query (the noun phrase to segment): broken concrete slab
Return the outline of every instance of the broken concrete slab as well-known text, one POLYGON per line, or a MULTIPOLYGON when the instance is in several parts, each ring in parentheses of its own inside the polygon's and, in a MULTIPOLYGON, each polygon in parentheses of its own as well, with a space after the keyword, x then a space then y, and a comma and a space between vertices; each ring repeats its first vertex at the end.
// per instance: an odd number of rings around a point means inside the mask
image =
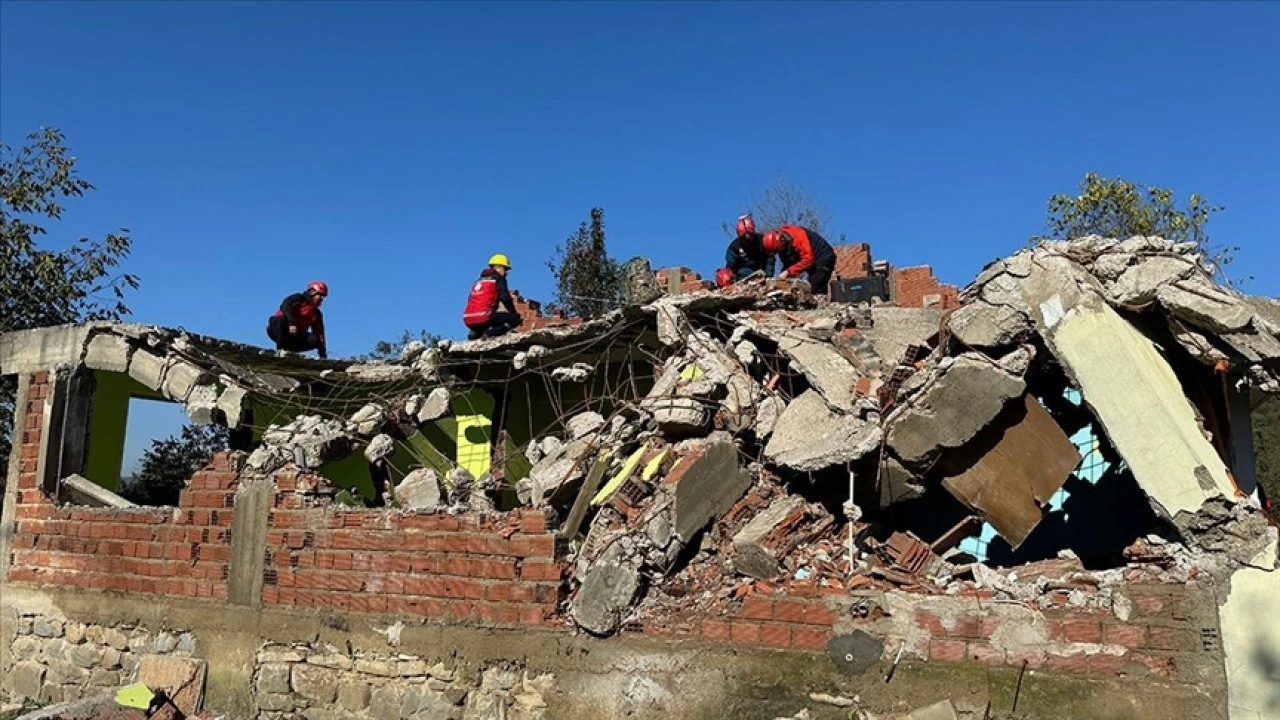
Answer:
POLYGON ((1240 296, 1229 292, 1215 285, 1203 275, 1197 274, 1185 280, 1160 287, 1156 296, 1161 305, 1174 315, 1202 329, 1218 333, 1239 331, 1247 327, 1253 316, 1252 307, 1240 296))
POLYGON ((776 343, 781 353, 789 359, 793 367, 802 374, 832 407, 848 412, 853 412, 857 399, 854 388, 860 376, 854 366, 829 343, 815 340, 797 329, 759 322, 742 313, 736 318, 758 335, 776 343))
POLYGON ((1018 548, 1042 518, 1042 508, 1081 462, 1081 457, 1075 446, 1044 408, 1029 395, 1019 404, 1014 404, 968 445, 945 454, 938 464, 943 486, 960 501, 983 516, 1014 549, 1018 548))
POLYGON ((887 420, 886 442, 900 458, 909 464, 926 464, 940 449, 957 448, 966 443, 991 422, 1009 401, 1022 395, 1026 387, 1023 378, 1008 373, 993 363, 977 355, 968 354, 957 357, 906 404, 893 412, 887 420))
POLYGON ((851 415, 840 415, 833 412, 815 390, 808 390, 788 405, 777 422, 764 450, 765 457, 778 465, 804 472, 818 470, 853 461, 866 455, 879 447, 882 437, 879 424, 861 420, 851 415))
POLYGON ((216 407, 220 412, 228 428, 237 429, 243 417, 243 403, 248 394, 244 389, 234 385, 229 385, 223 390, 216 403, 216 407))
POLYGON ((60 485, 72 504, 96 507, 130 508, 137 507, 136 504, 97 484, 77 474, 73 474, 60 480, 60 485))
POLYGON ((185 403, 185 410, 192 423, 198 425, 211 425, 215 420, 215 414, 218 408, 219 391, 216 385, 210 384, 201 384, 192 388, 185 403))
POLYGON ((147 388, 154 391, 159 391, 164 374, 166 359, 140 349, 133 352, 128 369, 129 376, 147 388))
POLYGON ((588 436, 570 442, 545 455, 530 471, 528 477, 517 484, 517 491, 523 502, 530 502, 535 508, 545 504, 561 488, 575 482, 583 477, 587 469, 588 458, 598 449, 592 437, 588 436))
POLYGON ((917 498, 923 495, 925 488, 922 479, 918 478, 900 463, 896 458, 886 455, 880 463, 878 468, 879 498, 879 507, 884 508, 895 503, 917 498))
POLYGON ((1180 257, 1164 256, 1146 257, 1140 262, 1125 269, 1114 282, 1107 284, 1108 296, 1114 303, 1134 307, 1145 306, 1156 300, 1157 294, 1161 288, 1187 277, 1195 270, 1195 266, 1180 257))
POLYGON ((961 307, 947 318, 947 325, 955 339, 966 346, 976 348, 998 348, 1016 344, 1031 331, 1030 320, 1018 310, 1005 306, 990 305, 982 302, 976 302, 961 307))
POLYGON ((442 495, 439 478, 436 472, 429 468, 419 468, 410 472, 394 489, 395 500, 403 509, 412 510, 432 509, 442 505, 442 495))
POLYGON ((1085 403, 1092 411, 1158 511, 1173 519, 1180 512, 1194 513, 1210 498, 1235 495, 1225 464, 1199 428, 1193 408, 1185 396, 1177 376, 1154 344, 1096 296, 1062 315, 1045 338, 1050 349, 1080 389, 1085 403))
POLYGON ((200 367, 182 360, 171 360, 164 373, 163 386, 163 392, 169 398, 175 401, 185 403, 194 387, 209 378, 208 374, 200 367))
POLYGON ((800 542, 795 533, 796 525, 806 517, 806 501, 798 496, 784 496, 776 499, 762 512, 753 517, 733 538, 733 566, 737 572, 761 580, 771 580, 781 571, 780 558, 800 542))
POLYGON ((561 382, 584 382, 595 372, 595 367, 586 363, 574 363, 572 366, 555 368, 551 374, 552 379, 561 382))
POLYGON ((753 477, 738 465, 738 447, 728 442, 718 442, 712 444, 699 454, 685 458, 667 475, 666 482, 675 484, 675 518, 674 533, 682 541, 686 543, 713 520, 723 515, 744 495, 753 481, 753 477))
POLYGON ((355 431, 362 436, 370 437, 377 433, 385 421, 385 412, 380 404, 374 403, 368 403, 362 407, 350 418, 350 422, 355 426, 355 431))
POLYGON ((371 463, 377 463, 393 454, 395 450, 395 441, 389 435, 383 434, 379 434, 372 439, 366 447, 363 454, 367 461, 371 463))
POLYGON ((132 347, 125 338, 113 333, 102 333, 96 335, 89 341, 85 355, 85 365, 92 369, 109 372, 122 373, 127 371, 132 347))
POLYGON ((872 321, 871 327, 860 330, 871 343, 877 355, 886 363, 891 365, 900 362, 909 346, 925 344, 939 332, 943 312, 937 309, 884 306, 876 306, 871 309, 872 321))
POLYGON ((632 546, 630 538, 622 537, 611 544, 590 567, 571 605, 570 615, 578 626, 595 635, 610 635, 618 630, 641 589, 641 557, 632 546))

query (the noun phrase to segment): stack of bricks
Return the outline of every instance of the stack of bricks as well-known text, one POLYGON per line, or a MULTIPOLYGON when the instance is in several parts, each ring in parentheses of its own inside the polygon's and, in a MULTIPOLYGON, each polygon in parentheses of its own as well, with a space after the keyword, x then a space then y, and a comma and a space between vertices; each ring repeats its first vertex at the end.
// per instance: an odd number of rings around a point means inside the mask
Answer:
POLYGON ((58 506, 39 487, 37 468, 45 399, 50 388, 48 373, 38 373, 31 378, 19 451, 21 460, 10 581, 176 596, 226 598, 230 550, 230 529, 237 473, 228 455, 221 455, 194 476, 181 495, 179 508, 96 509, 58 506))
POLYGON ((511 292, 516 311, 523 320, 516 332, 523 332, 548 327, 578 324, 582 322, 581 318, 567 316, 563 310, 557 309, 549 315, 542 315, 542 302, 525 298, 516 289, 511 292))
POLYGON ((402 614, 496 626, 536 626, 553 624, 557 607, 564 598, 566 566, 557 559, 555 538, 542 511, 525 510, 502 516, 427 514, 329 508, 300 508, 288 499, 288 470, 277 474, 280 495, 269 515, 263 597, 264 605, 320 607, 347 611, 402 614))
POLYGON ((865 243, 860 243, 834 247, 837 259, 834 274, 837 279, 853 279, 866 277, 870 274, 872 265, 871 250, 869 245, 865 243))

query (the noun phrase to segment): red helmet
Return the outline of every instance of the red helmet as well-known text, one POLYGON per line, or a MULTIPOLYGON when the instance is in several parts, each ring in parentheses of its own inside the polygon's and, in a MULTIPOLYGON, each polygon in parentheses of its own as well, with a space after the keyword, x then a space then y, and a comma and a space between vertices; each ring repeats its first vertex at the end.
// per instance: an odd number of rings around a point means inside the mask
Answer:
POLYGON ((749 234, 755 233, 756 229, 754 221, 750 214, 746 214, 738 217, 736 224, 736 232, 738 236, 743 236, 749 234))
POLYGON ((322 281, 317 280, 308 284, 307 289, 309 293, 315 294, 326 298, 329 292, 327 284, 322 281))
POLYGON ((763 241, 763 247, 766 252, 773 253, 779 252, 782 248, 784 241, 784 234, 779 230, 774 230, 765 234, 763 241))
POLYGON ((716 283, 719 288, 726 288, 734 282, 734 274, 729 268, 720 268, 716 274, 716 283))

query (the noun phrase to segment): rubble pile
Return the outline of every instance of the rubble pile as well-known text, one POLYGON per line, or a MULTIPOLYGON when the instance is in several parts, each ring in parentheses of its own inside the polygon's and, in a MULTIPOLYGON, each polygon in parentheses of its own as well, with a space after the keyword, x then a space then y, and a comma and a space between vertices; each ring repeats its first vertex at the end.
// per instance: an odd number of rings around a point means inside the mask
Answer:
POLYGON ((546 509, 572 553, 568 617, 586 632, 605 636, 636 624, 679 622, 682 614, 714 612, 755 593, 896 588, 950 595, 977 588, 1035 605, 1104 606, 1115 583, 1142 578, 1175 581, 1241 567, 1276 568, 1277 529, 1261 514, 1249 436, 1249 392, 1280 393, 1280 304, 1221 286, 1194 247, 1141 236, 1122 240, 1093 238, 1042 244, 991 264, 963 291, 956 311, 828 302, 811 296, 804 282, 752 279, 726 288, 669 296, 650 286, 629 288, 627 306, 587 322, 431 347, 411 343, 399 360, 368 363, 281 361, 264 372, 261 358, 201 339, 89 328, 82 355, 91 366, 128 372, 184 403, 198 421, 257 424, 248 470, 264 476, 288 464, 311 470, 362 453, 381 500, 408 512, 501 512, 523 505, 546 509), (511 393, 545 393, 525 399, 528 414, 556 413, 549 427, 470 404, 477 388, 511 403, 511 393), (1096 458, 1100 476, 1085 472, 1086 456, 1096 458))

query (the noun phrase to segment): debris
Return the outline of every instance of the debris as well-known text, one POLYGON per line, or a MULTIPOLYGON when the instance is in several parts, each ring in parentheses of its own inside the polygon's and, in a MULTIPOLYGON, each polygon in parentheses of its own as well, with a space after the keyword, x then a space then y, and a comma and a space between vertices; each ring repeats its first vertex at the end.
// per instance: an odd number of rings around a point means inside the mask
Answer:
POLYGON ((97 507, 131 508, 138 506, 136 504, 77 474, 73 474, 60 480, 60 487, 73 504, 97 507))
POLYGON ((823 693, 809 693, 808 698, 815 702, 842 708, 851 707, 855 705, 855 701, 849 698, 831 695, 823 693))
POLYGON ((766 457, 777 464, 799 471, 813 471, 849 462, 864 456, 878 448, 881 440, 881 431, 878 423, 863 421, 852 415, 838 415, 830 410, 820 394, 810 389, 787 405, 775 426, 764 451, 766 457))
POLYGON ((1019 403, 1012 403, 1009 412, 1002 413, 1001 420, 983 430, 974 442, 958 450, 947 453, 940 462, 943 486, 967 506, 978 512, 993 525, 998 533, 1016 549, 1039 523, 1042 516, 1041 506, 1046 504, 1080 462, 1081 456, 1069 438, 1035 399, 1028 395, 1019 403))
POLYGON ((594 412, 585 412, 574 416, 566 422, 566 427, 571 438, 577 440, 595 432, 604 426, 605 422, 604 418, 598 413, 594 412))
POLYGON ((953 704, 950 700, 944 700, 931 705, 917 709, 907 714, 899 716, 897 720, 959 720, 959 716, 953 704))
POLYGON ((442 505, 442 497, 438 474, 430 468, 420 468, 410 472, 395 488, 394 492, 396 501, 405 509, 410 510, 432 509, 442 505))
POLYGON ((555 368, 551 374, 552 379, 562 382, 585 382, 595 370, 594 366, 584 363, 575 363, 570 367, 565 367, 555 368))
POLYGON ((395 450, 395 442, 391 437, 385 434, 379 434, 371 440, 364 451, 365 458, 371 463, 378 463, 393 454, 395 450))
POLYGON ((353 415, 349 421, 355 425, 355 432, 366 437, 376 434, 385 421, 385 414, 383 408, 375 403, 369 403, 364 406, 353 415))
POLYGON ((819 534, 830 529, 833 522, 821 506, 808 506, 800 496, 785 496, 777 499, 765 510, 757 515, 733 538, 734 566, 739 573, 762 580, 768 580, 777 576, 780 570, 780 559, 789 553, 813 534, 819 534), (814 525, 806 522, 810 517, 827 515, 827 522, 814 525), (799 531, 805 526, 809 528, 808 534, 799 531))
POLYGON ((418 410, 414 414, 418 423, 422 424, 442 417, 449 412, 451 399, 449 391, 443 387, 433 389, 427 396, 418 410))

